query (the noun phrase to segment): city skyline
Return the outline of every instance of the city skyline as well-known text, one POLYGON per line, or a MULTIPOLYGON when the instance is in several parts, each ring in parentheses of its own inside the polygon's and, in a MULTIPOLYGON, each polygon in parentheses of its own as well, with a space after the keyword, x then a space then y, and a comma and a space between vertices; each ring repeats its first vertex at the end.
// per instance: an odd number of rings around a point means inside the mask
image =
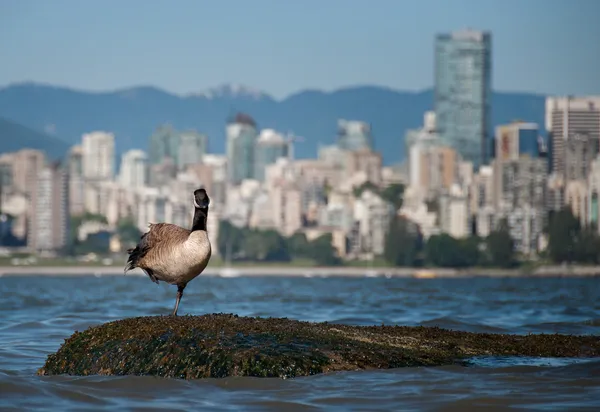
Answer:
POLYGON ((433 47, 435 34, 469 28, 492 32, 494 53, 492 87, 496 90, 532 92, 547 95, 587 95, 600 93, 600 85, 592 68, 600 66, 600 56, 594 51, 594 40, 600 37, 600 28, 592 21, 600 8, 600 4, 592 1, 565 2, 561 1, 495 2, 454 1, 451 8, 438 0, 415 3, 382 1, 376 9, 363 2, 331 2, 319 5, 319 14, 310 7, 265 1, 249 6, 239 2, 210 3, 181 1, 176 8, 158 2, 151 10, 133 1, 116 7, 64 1, 59 11, 53 4, 7 1, 2 2, 1 32, 15 41, 0 45, 0 54, 7 63, 0 74, 0 85, 28 82, 61 85, 80 90, 103 91, 149 85, 177 94, 200 92, 223 83, 240 83, 267 93, 278 99, 304 89, 332 90, 366 84, 401 90, 420 90, 433 87, 433 47), (288 25, 291 20, 299 21, 298 28, 288 25), (174 30, 154 30, 159 25, 174 30))

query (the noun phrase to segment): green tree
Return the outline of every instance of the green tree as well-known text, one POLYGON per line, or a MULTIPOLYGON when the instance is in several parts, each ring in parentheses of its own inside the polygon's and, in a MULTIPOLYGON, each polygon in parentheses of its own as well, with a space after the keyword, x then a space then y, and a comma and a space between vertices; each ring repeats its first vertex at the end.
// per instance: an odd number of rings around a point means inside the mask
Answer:
POLYGON ((459 245, 460 255, 457 265, 459 267, 471 267, 479 265, 482 263, 482 256, 480 248, 481 243, 481 239, 476 236, 470 236, 463 239, 458 240, 459 245))
POLYGON ((285 239, 277 232, 273 230, 267 230, 263 231, 259 230, 248 230, 245 235, 242 246, 245 258, 249 260, 260 261, 289 261, 290 259, 285 239))
POLYGON ((508 223, 506 219, 502 219, 495 230, 488 235, 485 241, 489 264, 496 267, 509 267, 513 266, 515 261, 514 252, 514 242, 510 234, 508 223))
POLYGON ((443 267, 462 268, 476 265, 481 261, 480 250, 479 248, 480 244, 478 237, 471 237, 463 239, 456 239, 446 233, 438 235, 434 235, 429 238, 425 248, 426 261, 434 266, 443 267))
POLYGON ((127 245, 127 247, 135 245, 139 241, 142 234, 135 223, 131 217, 126 217, 128 218, 121 219, 117 224, 116 232, 122 244, 127 245))
POLYGON ((307 239, 305 234, 301 232, 298 232, 286 239, 287 247, 290 255, 296 258, 310 258, 311 251, 310 247, 310 243, 307 239))
POLYGON ((575 246, 575 261, 582 263, 598 264, 600 261, 600 238, 596 230, 591 227, 585 227, 580 232, 577 238, 575 246))
POLYGON ((337 254, 337 252, 332 243, 332 234, 328 233, 322 235, 310 242, 310 256, 318 265, 325 266, 331 266, 340 264, 341 261, 337 254))
POLYGON ((219 224, 219 233, 217 241, 217 247, 220 255, 227 259, 231 257, 232 259, 236 256, 240 255, 242 251, 246 234, 244 230, 235 226, 230 222, 226 220, 221 220, 219 224))
POLYGON ((405 188, 404 184, 391 184, 381 191, 380 196, 385 200, 394 205, 395 209, 397 210, 401 208, 403 203, 403 196, 405 188))
POLYGON ((581 230, 581 226, 579 221, 573 214, 569 207, 566 207, 561 210, 552 214, 549 222, 548 231, 549 238, 548 243, 548 255, 555 263, 572 262, 577 258, 577 247, 581 230))
POLYGON ((390 219, 390 223, 385 241, 384 252, 384 257, 386 261, 395 266, 415 266, 416 261, 421 248, 421 237, 417 230, 412 230, 410 223, 407 219, 396 215, 394 218, 390 219))
POLYGON ((375 193, 379 193, 379 189, 376 185, 369 181, 367 181, 360 185, 360 186, 356 187, 353 189, 353 193, 356 198, 360 197, 365 190, 369 190, 375 192, 375 193))

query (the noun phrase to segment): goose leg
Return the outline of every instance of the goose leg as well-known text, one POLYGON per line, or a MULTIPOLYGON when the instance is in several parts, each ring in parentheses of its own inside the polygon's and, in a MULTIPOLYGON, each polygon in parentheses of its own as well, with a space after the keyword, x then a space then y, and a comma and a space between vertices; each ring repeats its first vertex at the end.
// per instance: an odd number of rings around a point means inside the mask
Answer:
POLYGON ((176 300, 175 306, 173 311, 172 316, 177 316, 178 307, 181 299, 183 295, 183 290, 185 289, 186 285, 178 285, 177 295, 176 300))

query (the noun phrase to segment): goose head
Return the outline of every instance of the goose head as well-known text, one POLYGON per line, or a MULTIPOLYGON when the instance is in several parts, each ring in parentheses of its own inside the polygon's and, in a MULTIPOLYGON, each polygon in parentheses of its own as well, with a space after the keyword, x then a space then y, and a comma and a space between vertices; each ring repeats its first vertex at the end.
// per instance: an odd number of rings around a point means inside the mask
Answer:
POLYGON ((201 188, 194 191, 194 205, 195 209, 198 209, 206 213, 208 210, 210 202, 210 200, 207 194, 205 189, 201 188))

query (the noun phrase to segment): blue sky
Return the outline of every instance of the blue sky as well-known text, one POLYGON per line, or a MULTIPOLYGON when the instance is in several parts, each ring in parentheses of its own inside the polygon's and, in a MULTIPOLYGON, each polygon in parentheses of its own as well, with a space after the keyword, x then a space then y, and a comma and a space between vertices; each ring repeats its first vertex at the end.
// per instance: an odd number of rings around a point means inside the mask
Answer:
POLYGON ((435 33, 468 27, 491 30, 493 37, 493 86, 495 90, 526 91, 553 94, 600 94, 600 0, 308 0, 296 1, 274 0, 146 0, 53 0, 0 0, 0 87, 15 82, 34 81, 90 90, 108 90, 139 85, 152 85, 180 94, 200 91, 224 83, 239 83, 263 90, 279 98, 305 88, 329 90, 351 85, 373 84, 408 90, 419 90, 433 85, 433 42, 435 33))

